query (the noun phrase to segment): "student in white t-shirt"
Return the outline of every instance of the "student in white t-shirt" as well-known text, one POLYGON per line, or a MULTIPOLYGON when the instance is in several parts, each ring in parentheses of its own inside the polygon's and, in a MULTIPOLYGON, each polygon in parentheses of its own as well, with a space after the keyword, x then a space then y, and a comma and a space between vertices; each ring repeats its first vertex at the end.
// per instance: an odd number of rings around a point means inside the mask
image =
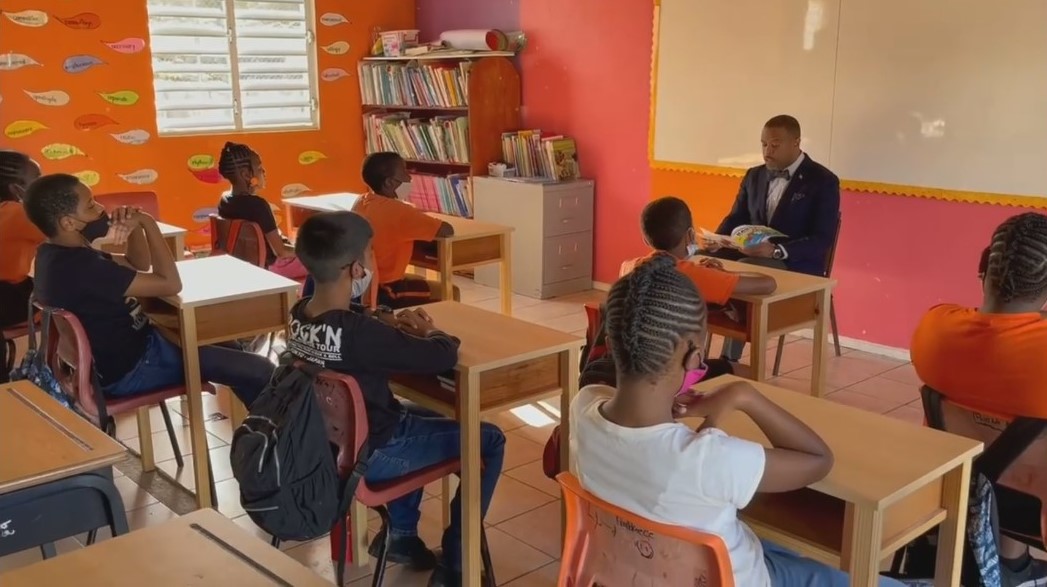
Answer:
MULTIPOLYGON (((690 528, 720 536, 728 548, 736 585, 748 587, 845 587, 850 583, 847 574, 759 539, 737 516, 757 492, 782 492, 800 489, 827 476, 833 464, 832 452, 815 432, 746 383, 731 383, 706 396, 691 395, 689 388, 704 376, 704 343, 707 309, 693 283, 676 269, 672 257, 656 256, 613 284, 606 303, 607 341, 616 364, 618 389, 594 384, 582 389, 571 406, 571 469, 586 489, 602 499, 651 520, 690 528), (743 411, 768 437, 773 448, 729 436, 716 426, 731 411, 743 411), (706 417, 697 432, 674 419, 687 416, 706 417)), ((881 578, 881 587, 902 585, 893 579, 881 578)))

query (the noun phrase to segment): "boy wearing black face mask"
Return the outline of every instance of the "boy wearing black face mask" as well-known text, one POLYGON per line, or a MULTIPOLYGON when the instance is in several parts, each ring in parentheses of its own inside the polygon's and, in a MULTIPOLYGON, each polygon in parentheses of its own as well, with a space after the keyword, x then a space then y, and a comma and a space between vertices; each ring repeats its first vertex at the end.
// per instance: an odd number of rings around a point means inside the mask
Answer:
MULTIPOLYGON (((177 294, 182 286, 175 262, 153 218, 137 209, 125 207, 115 210, 112 219, 75 175, 55 174, 42 177, 30 185, 24 199, 27 216, 48 238, 38 249, 35 262, 35 293, 41 303, 71 311, 83 325, 90 343, 96 371, 104 394, 112 396, 133 395, 184 384, 182 349, 161 336, 142 311, 136 297, 159 297, 177 294), (127 255, 113 255, 90 248, 90 243, 107 235, 117 244, 127 243, 127 255)), ((265 358, 222 347, 211 346, 199 348, 200 368, 202 379, 229 386, 248 407, 269 381, 274 366, 265 358)))

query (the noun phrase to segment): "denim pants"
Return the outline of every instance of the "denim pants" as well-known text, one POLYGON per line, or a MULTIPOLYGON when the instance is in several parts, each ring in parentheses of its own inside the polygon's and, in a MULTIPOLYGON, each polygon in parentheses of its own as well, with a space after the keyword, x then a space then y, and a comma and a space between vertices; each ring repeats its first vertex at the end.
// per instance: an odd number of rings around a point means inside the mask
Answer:
MULTIPOLYGON (((228 386, 244 405, 249 407, 270 381, 275 367, 267 358, 222 346, 205 346, 199 348, 199 362, 202 381, 228 386)), ((137 365, 119 380, 102 388, 105 394, 114 397, 140 394, 168 387, 184 385, 184 362, 181 348, 163 337, 157 329, 151 329, 147 341, 147 348, 137 365)))
MULTIPOLYGON (((768 569, 771 587, 848 587, 850 583, 849 574, 800 555, 771 542, 761 541, 764 552, 764 559, 768 569)), ((882 576, 878 583, 879 587, 905 587, 902 582, 882 576)))
MULTIPOLYGON (((725 338, 721 355, 722 358, 735 362, 739 361, 744 350, 746 342, 743 340, 725 338)), ((745 257, 737 260, 740 262, 753 265, 785 270, 786 266, 783 261, 774 259, 745 257)))
MULTIPOLYGON (((374 483, 394 479, 461 454, 461 431, 459 422, 439 415, 414 405, 407 405, 392 439, 384 446, 372 454, 365 477, 368 482, 374 483)), ((483 467, 480 483, 481 495, 481 516, 486 515, 502 469, 504 454, 505 436, 497 426, 483 421, 480 432, 480 450, 483 467)), ((394 538, 416 536, 423 491, 418 490, 388 504, 390 520, 390 536, 394 538)), ((455 570, 461 569, 461 498, 460 486, 451 503, 450 523, 442 538, 444 565, 455 570)))

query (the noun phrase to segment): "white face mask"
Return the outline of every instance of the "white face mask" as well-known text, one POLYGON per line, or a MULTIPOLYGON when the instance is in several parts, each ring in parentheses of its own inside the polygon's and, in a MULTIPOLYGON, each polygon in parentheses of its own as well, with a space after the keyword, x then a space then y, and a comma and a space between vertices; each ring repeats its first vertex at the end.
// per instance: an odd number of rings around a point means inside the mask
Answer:
POLYGON ((696 243, 692 243, 687 245, 687 253, 688 257, 696 256, 699 252, 699 247, 696 243))
POLYGON ((412 191, 412 184, 410 181, 405 183, 401 183, 395 190, 396 195, 399 200, 404 201, 408 200, 410 195, 412 191))
POLYGON ((352 287, 352 291, 351 295, 352 299, 357 299, 364 295, 367 291, 371 283, 372 277, 372 271, 366 268, 364 270, 364 274, 361 278, 353 280, 352 287))

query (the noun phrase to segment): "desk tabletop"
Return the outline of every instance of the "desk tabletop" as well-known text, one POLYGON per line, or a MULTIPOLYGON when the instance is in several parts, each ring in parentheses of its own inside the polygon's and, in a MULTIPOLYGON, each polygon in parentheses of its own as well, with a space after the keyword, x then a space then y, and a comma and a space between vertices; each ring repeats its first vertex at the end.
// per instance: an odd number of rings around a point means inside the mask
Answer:
POLYGON ((165 237, 183 235, 187 233, 187 229, 177 226, 168 224, 161 222, 157 222, 157 225, 160 230, 161 234, 165 237))
POLYGON ((457 369, 483 371, 578 347, 584 342, 582 338, 498 313, 451 301, 446 301, 426 305, 422 308, 433 318, 435 326, 461 339, 457 369))
POLYGON ((51 585, 76 585, 86 587, 137 587, 145 585, 213 586, 221 587, 247 585, 260 586, 329 587, 330 583, 282 552, 248 534, 234 523, 212 509, 203 509, 159 525, 149 527, 0 575, 0 583, 7 587, 51 585))
POLYGON ((63 406, 41 389, 26 380, 0 385, 0 494, 50 482, 111 465, 121 460, 126 453, 126 449, 88 421, 63 406))
POLYGON ((312 196, 302 196, 282 199, 285 204, 295 207, 324 212, 351 211, 360 195, 355 193, 342 192, 312 196))
POLYGON ((512 232, 514 228, 509 226, 479 221, 473 219, 450 215, 443 214, 432 212, 427 212, 429 216, 436 218, 449 224, 454 228, 454 234, 444 240, 451 241, 504 234, 512 232))
POLYGON ((764 295, 733 295, 732 298, 744 301, 775 301, 835 287, 838 282, 834 279, 732 261, 716 259, 723 264, 726 270, 741 273, 756 273, 768 275, 774 278, 777 283, 777 288, 773 293, 764 295))
MULTIPOLYGON (((750 382, 765 396, 809 426, 822 437, 834 453, 835 460, 833 469, 825 479, 810 486, 814 490, 851 503, 871 505, 883 508, 981 453, 984 447, 981 442, 940 431, 763 383, 750 382)), ((739 412, 729 415, 723 428, 730 435, 769 445, 765 436, 749 418, 739 412)), ((740 378, 725 376, 697 385, 696 390, 708 391, 740 378)), ((699 419, 694 419, 687 424, 697 426, 699 419)))
POLYGON ((177 307, 195 307, 250 298, 261 295, 298 292, 299 283, 262 268, 247 263, 229 255, 219 255, 176 262, 183 288, 180 294, 161 298, 165 301, 177 307))

